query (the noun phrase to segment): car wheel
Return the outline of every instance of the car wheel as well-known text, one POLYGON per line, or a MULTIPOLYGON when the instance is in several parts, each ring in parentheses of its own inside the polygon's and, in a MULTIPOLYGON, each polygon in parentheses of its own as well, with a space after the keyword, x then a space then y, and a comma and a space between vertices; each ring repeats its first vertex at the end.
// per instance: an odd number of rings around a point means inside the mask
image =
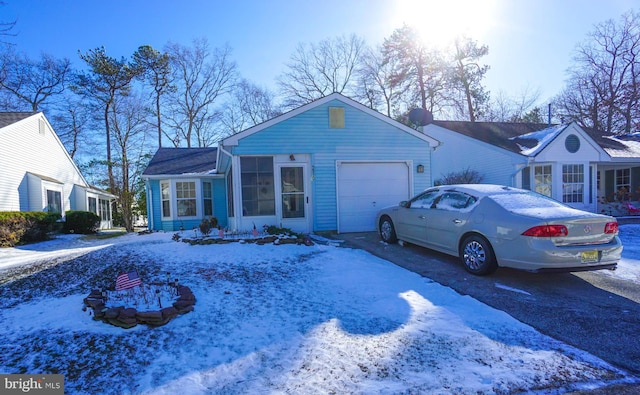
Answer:
POLYGON ((465 238, 461 246, 460 258, 466 270, 475 275, 487 275, 495 272, 498 267, 496 259, 492 249, 488 241, 484 238, 478 235, 471 235, 465 238))
POLYGON ((394 226, 392 221, 387 215, 381 218, 379 225, 379 229, 382 240, 388 243, 397 243, 397 238, 394 226))

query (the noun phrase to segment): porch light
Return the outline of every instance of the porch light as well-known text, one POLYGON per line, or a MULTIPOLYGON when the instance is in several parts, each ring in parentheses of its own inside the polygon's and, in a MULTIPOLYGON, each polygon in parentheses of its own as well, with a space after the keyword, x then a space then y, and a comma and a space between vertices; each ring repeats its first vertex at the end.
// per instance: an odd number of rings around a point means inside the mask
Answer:
POLYGON ((420 173, 424 173, 424 166, 421 164, 420 163, 417 167, 417 172, 420 173))
POLYGON ((291 161, 295 161, 295 157, 294 154, 290 154, 289 158, 291 161))

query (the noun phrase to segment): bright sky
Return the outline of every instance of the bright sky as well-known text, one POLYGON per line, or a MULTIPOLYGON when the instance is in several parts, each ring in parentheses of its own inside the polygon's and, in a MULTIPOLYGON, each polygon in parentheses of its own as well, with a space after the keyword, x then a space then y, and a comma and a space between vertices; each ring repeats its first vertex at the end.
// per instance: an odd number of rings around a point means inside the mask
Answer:
POLYGON ((17 20, 15 31, 18 35, 10 39, 18 48, 35 58, 43 51, 58 57, 68 57, 80 68, 78 54, 104 45, 109 56, 129 58, 140 45, 148 44, 160 50, 169 41, 190 45, 193 38, 206 37, 213 48, 229 43, 242 76, 261 86, 275 90, 275 78, 284 71, 286 63, 299 42, 312 43, 328 38, 355 33, 372 45, 380 44, 405 22, 416 26, 437 44, 463 31, 479 42, 489 46, 489 54, 483 61, 491 67, 485 83, 494 96, 500 90, 515 96, 525 88, 541 90, 543 102, 560 91, 571 60, 572 51, 593 29, 594 25, 609 19, 618 20, 623 13, 635 7, 640 10, 637 0, 438 0, 325 0, 321 1, 295 0, 225 1, 211 0, 111 0, 107 1, 83 0, 2 0, 5 6, 0 6, 0 22, 17 20))

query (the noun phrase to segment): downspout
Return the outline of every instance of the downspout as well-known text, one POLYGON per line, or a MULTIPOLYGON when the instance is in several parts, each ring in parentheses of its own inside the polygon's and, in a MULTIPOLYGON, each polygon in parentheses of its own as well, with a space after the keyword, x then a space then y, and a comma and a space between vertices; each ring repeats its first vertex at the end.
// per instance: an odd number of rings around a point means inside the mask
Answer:
POLYGON ((153 197, 151 194, 151 189, 149 179, 146 179, 145 182, 147 197, 147 207, 148 229, 153 231, 154 227, 153 204, 153 197))

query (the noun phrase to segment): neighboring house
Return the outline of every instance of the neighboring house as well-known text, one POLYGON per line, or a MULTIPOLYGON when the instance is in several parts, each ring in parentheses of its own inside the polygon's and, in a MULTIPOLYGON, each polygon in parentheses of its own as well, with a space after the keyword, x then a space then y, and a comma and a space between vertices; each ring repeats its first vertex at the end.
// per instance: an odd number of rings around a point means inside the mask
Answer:
POLYGON ((43 113, 0 113, 0 211, 38 211, 59 212, 64 219, 65 211, 74 210, 91 211, 101 216, 101 228, 110 228, 112 224, 110 205, 115 196, 90 185, 84 178, 47 120, 43 113))
POLYGON ((602 136, 595 131, 585 130, 574 123, 559 125, 485 122, 435 121, 423 127, 424 133, 442 142, 442 146, 432 155, 432 177, 436 181, 447 174, 468 169, 477 171, 483 178, 482 182, 502 184, 534 190, 577 208, 594 212, 605 212, 617 215, 626 214, 624 208, 611 202, 620 200, 637 202, 640 198, 640 139, 636 136, 602 136), (629 191, 620 195, 618 191, 629 191))
POLYGON ((298 232, 329 231, 347 232, 375 230, 375 214, 380 208, 397 203, 432 185, 431 154, 440 142, 337 93, 335 93, 222 140, 217 148, 163 148, 158 151, 143 174, 147 187, 149 229, 171 231, 195 228, 203 218, 215 216, 223 226, 233 230, 244 231, 267 225, 289 228, 298 232))

